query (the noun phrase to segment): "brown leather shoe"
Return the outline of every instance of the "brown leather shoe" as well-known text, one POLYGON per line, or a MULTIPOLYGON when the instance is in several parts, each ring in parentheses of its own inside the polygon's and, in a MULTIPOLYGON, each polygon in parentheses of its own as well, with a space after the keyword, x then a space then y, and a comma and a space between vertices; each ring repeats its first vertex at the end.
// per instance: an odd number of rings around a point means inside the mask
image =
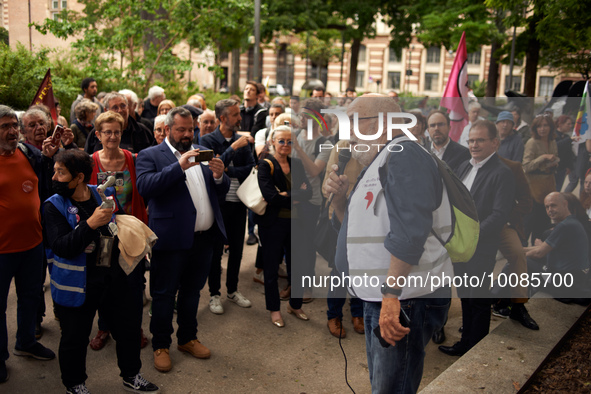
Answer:
POLYGON ((280 299, 283 301, 289 300, 291 295, 291 287, 289 284, 284 290, 280 291, 279 296, 280 294, 280 299))
POLYGON ((358 333, 359 334, 365 334, 364 323, 363 317, 352 317, 352 322, 354 327, 354 331, 358 333))
POLYGON ((210 350, 208 348, 201 344, 199 340, 195 339, 183 345, 178 345, 178 349, 179 351, 188 353, 197 358, 206 359, 210 358, 211 354, 210 350))
POLYGON ((110 331, 105 331, 99 330, 96 336, 90 342, 90 346, 92 350, 98 350, 102 349, 105 345, 110 336, 110 331))
POLYGON ((169 349, 159 349, 154 352, 154 366, 158 371, 163 372, 167 372, 172 369, 172 365, 171 360, 169 354, 169 349))
POLYGON ((339 338, 344 338, 346 337, 346 333, 344 327, 342 327, 342 323, 340 318, 334 318, 329 320, 328 319, 327 325, 330 332, 334 337, 339 338))

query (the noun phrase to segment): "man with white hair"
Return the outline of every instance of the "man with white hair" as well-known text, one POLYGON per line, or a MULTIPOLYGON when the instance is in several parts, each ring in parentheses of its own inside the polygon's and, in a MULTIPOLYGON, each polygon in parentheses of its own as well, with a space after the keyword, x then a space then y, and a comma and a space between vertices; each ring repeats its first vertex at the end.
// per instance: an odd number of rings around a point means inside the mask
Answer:
POLYGON ((347 193, 350 180, 344 175, 338 176, 335 164, 325 184, 325 193, 333 193, 334 225, 341 223, 335 261, 338 271, 349 278, 349 292, 364 301, 366 348, 372 392, 377 393, 417 392, 421 381, 425 354, 424 349, 435 330, 444 325, 452 291, 446 286, 430 287, 406 280, 407 276, 426 278, 430 275, 453 275, 452 263, 446 250, 431 232, 436 232, 443 236, 444 229, 451 223, 449 206, 435 160, 420 145, 413 142, 399 129, 392 130, 392 140, 388 142, 388 134, 378 125, 387 123, 387 113, 400 112, 400 107, 395 101, 384 95, 365 95, 356 99, 348 106, 347 115, 351 119, 358 113, 358 130, 366 136, 374 135, 379 128, 384 131, 373 140, 365 141, 352 132, 350 142, 354 159, 366 167, 348 198, 347 193), (363 286, 363 275, 379 279, 374 284, 372 279, 363 286))
POLYGON ((138 109, 139 99, 136 93, 131 90, 127 89, 123 89, 118 92, 126 97, 129 104, 129 116, 133 118, 137 122, 142 124, 147 127, 148 130, 154 130, 154 125, 153 121, 148 120, 140 115, 137 110, 138 109))
POLYGON ((468 143, 469 133, 471 127, 474 122, 479 119, 484 119, 479 116, 481 108, 481 105, 476 101, 472 101, 468 106, 468 116, 469 122, 464 128, 460 137, 459 143, 469 149, 468 143))
POLYGON ((216 119, 215 112, 207 108, 198 118, 198 124, 200 132, 198 136, 198 141, 204 136, 213 132, 219 124, 219 120, 216 119))
POLYGON ((164 89, 156 85, 154 85, 149 89, 148 94, 148 98, 144 102, 144 109, 142 113, 143 117, 153 122, 154 118, 158 115, 157 111, 159 105, 166 97, 164 89))

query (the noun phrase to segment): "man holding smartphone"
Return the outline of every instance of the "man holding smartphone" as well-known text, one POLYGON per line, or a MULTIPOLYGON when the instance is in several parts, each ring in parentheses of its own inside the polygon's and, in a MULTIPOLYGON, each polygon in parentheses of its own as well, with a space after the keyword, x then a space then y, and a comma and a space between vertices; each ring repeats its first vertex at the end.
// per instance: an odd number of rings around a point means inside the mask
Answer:
MULTIPOLYGON (((333 221, 336 227, 340 226, 335 263, 341 274, 349 278, 349 292, 364 301, 366 348, 372 393, 398 393, 417 392, 421 381, 425 354, 424 350, 434 331, 442 327, 446 318, 451 292, 449 287, 429 285, 427 278, 434 275, 453 275, 453 268, 447 251, 431 232, 433 230, 445 239, 445 228, 452 223, 448 203, 442 203, 447 197, 434 159, 418 144, 406 137, 400 129, 393 129, 392 141, 388 141, 385 131, 369 144, 369 150, 355 147, 365 143, 353 134, 350 141, 353 157, 366 167, 347 200, 346 195, 350 180, 344 175, 339 176, 335 165, 325 184, 325 192, 334 194, 332 205, 334 209, 333 221), (394 144, 397 149, 388 149, 394 144), (415 278, 415 282, 406 279, 415 278)), ((388 113, 401 112, 398 104, 385 95, 369 94, 356 99, 348 107, 347 114, 351 120, 356 113, 359 120, 358 129, 367 136, 374 136, 380 121, 385 124, 388 113)))
MULTIPOLYGON (((221 210, 227 234, 229 249, 226 278, 227 299, 241 307, 246 308, 251 307, 251 302, 239 292, 237 288, 244 242, 246 219, 246 207, 237 196, 236 192, 241 183, 247 178, 255 164, 249 142, 254 142, 251 136, 236 134, 240 126, 241 119, 239 103, 232 99, 225 99, 217 102, 215 108, 216 116, 221 123, 212 133, 205 135, 200 142, 206 147, 213 150, 215 155, 223 161, 226 173, 230 178, 231 183, 225 201, 221 203, 221 210)), ((222 314, 224 310, 222 305, 220 289, 221 285, 221 261, 224 244, 219 237, 215 243, 208 283, 211 297, 209 305, 210 311, 215 314, 222 314)))
POLYGON ((168 351, 172 341, 171 336, 174 331, 172 322, 175 299, 178 290, 178 327, 177 334, 179 351, 188 353, 197 358, 210 358, 210 350, 197 340, 197 312, 200 294, 209 274, 213 243, 217 236, 225 239, 226 234, 219 204, 225 197, 230 185, 230 179, 224 172, 224 163, 218 158, 211 158, 206 166, 199 158, 202 146, 192 145, 193 135, 193 123, 191 114, 186 108, 178 107, 168 112, 165 124, 166 139, 160 144, 141 151, 136 161, 137 186, 140 193, 149 203, 149 226, 159 238, 153 249, 151 264, 150 286, 152 299, 152 316, 150 328, 153 335, 154 365, 159 372, 171 371, 173 365, 168 351))

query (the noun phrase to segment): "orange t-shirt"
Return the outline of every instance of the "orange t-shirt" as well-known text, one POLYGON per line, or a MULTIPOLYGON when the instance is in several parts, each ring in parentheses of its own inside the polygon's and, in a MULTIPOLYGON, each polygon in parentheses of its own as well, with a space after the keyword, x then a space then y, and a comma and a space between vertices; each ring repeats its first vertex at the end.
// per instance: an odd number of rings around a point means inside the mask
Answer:
POLYGON ((40 201, 38 191, 38 179, 27 158, 20 150, 16 149, 15 153, 10 156, 0 155, 0 254, 20 252, 28 250, 42 243, 42 230, 40 212, 40 201))

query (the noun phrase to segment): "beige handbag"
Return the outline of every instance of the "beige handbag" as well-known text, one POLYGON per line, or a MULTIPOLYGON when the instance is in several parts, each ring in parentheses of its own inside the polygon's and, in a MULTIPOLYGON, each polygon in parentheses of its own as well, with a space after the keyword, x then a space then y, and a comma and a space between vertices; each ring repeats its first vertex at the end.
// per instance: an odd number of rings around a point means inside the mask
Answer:
MULTIPOLYGON (((264 215, 266 209, 267 203, 264 199, 258 183, 258 168, 254 167, 249 175, 239 187, 237 190, 237 195, 247 208, 251 210, 258 215, 264 215)), ((273 175, 274 169, 273 163, 269 160, 265 159, 269 164, 271 168, 271 175, 273 175)))

